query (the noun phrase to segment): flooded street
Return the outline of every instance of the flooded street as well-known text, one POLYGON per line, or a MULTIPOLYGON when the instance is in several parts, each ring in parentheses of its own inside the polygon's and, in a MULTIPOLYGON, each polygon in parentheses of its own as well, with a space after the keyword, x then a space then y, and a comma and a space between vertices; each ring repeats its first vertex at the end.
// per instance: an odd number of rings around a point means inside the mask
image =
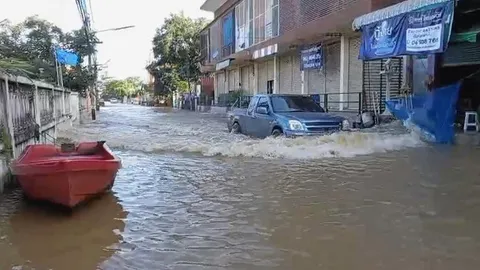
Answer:
POLYGON ((317 138, 259 140, 227 133, 225 120, 211 115, 180 111, 175 112, 132 105, 109 105, 101 110, 98 121, 61 133, 76 140, 104 140, 122 160, 123 168, 119 173, 112 193, 94 201, 70 215, 25 202, 18 190, 0 196, 0 269, 262 269, 301 270, 306 269, 351 270, 480 269, 480 152, 478 148, 459 146, 430 146, 408 133, 396 123, 362 133, 344 133, 317 138))

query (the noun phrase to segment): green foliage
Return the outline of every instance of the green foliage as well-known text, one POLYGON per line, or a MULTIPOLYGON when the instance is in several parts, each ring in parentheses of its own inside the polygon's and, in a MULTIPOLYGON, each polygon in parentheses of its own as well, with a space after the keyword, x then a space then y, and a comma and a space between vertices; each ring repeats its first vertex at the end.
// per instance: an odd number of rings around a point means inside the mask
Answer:
POLYGON ((117 97, 119 98, 125 96, 129 97, 133 96, 142 95, 146 91, 146 87, 140 78, 136 77, 130 77, 123 80, 110 80, 105 83, 105 90, 103 94, 106 97, 117 97))
POLYGON ((155 92, 163 94, 178 90, 181 91, 188 91, 191 84, 195 83, 199 80, 200 72, 199 68, 200 56, 200 32, 208 22, 204 18, 194 19, 187 17, 182 13, 177 14, 170 14, 170 17, 166 18, 162 27, 158 28, 153 39, 153 51, 156 61, 147 66, 147 70, 155 77, 155 92))
MULTIPOLYGON (((83 29, 75 30, 66 34, 58 27, 51 23, 36 16, 31 16, 21 23, 17 24, 12 24, 8 21, 0 25, 0 67, 18 75, 22 75, 52 83, 56 82, 55 60, 53 54, 52 47, 55 45, 60 45, 65 48, 72 49, 79 54, 81 64, 88 55, 95 52, 95 45, 99 40, 93 35, 91 45, 89 47, 83 29)), ((85 90, 95 82, 96 76, 94 72, 79 65, 68 70, 64 66, 63 70, 64 86, 75 91, 83 92, 85 90)))

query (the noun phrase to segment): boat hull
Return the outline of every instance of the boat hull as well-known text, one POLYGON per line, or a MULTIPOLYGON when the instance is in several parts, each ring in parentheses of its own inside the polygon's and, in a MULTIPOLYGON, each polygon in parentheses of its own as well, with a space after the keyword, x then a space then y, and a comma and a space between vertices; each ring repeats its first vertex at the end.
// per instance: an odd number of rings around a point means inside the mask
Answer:
MULTIPOLYGON (((63 155, 58 149, 53 146, 41 145, 33 145, 27 147, 19 160, 13 162, 11 168, 27 198, 34 200, 38 200, 47 201, 70 208, 73 208, 79 204, 110 190, 113 186, 117 173, 121 166, 120 160, 113 155, 106 145, 96 152, 85 155, 80 154, 74 155, 63 155)), ((89 147, 93 147, 91 143, 80 144, 79 148, 87 149, 89 147)))
POLYGON ((50 175, 26 175, 17 177, 19 183, 26 197, 32 200, 38 200, 47 201, 67 207, 72 208, 83 202, 110 190, 113 186, 116 175, 116 171, 92 171, 90 172, 67 172, 50 175))

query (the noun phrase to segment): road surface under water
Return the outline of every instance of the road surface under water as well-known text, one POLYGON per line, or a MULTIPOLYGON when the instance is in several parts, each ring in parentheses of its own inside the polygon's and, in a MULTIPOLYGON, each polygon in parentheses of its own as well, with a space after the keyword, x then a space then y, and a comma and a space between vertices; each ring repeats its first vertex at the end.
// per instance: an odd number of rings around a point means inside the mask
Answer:
POLYGON ((110 105, 102 109, 97 121, 62 133, 76 140, 91 140, 104 139, 122 159, 124 167, 119 173, 112 193, 105 196, 68 215, 47 207, 26 203, 18 190, 0 196, 0 269, 289 269, 411 270, 416 269, 480 269, 480 150, 470 147, 429 146, 395 124, 361 133, 343 133, 319 138, 258 140, 227 133, 224 120, 205 114, 174 112, 138 106, 110 105))

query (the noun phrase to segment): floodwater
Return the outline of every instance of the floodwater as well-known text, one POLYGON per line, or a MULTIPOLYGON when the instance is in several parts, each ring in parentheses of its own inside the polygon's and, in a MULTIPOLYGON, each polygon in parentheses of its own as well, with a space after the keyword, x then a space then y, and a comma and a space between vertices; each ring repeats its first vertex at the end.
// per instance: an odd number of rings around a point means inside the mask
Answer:
POLYGON ((227 133, 224 120, 207 114, 169 111, 131 105, 110 105, 103 108, 97 121, 62 134, 77 140, 91 140, 104 139, 122 160, 124 167, 119 173, 112 193, 90 203, 69 215, 50 208, 25 202, 17 190, 0 196, 0 269, 289 269, 350 269, 355 270, 480 269, 480 152, 478 148, 461 146, 430 146, 406 131, 397 123, 362 133, 342 133, 319 138, 258 140, 227 133))

